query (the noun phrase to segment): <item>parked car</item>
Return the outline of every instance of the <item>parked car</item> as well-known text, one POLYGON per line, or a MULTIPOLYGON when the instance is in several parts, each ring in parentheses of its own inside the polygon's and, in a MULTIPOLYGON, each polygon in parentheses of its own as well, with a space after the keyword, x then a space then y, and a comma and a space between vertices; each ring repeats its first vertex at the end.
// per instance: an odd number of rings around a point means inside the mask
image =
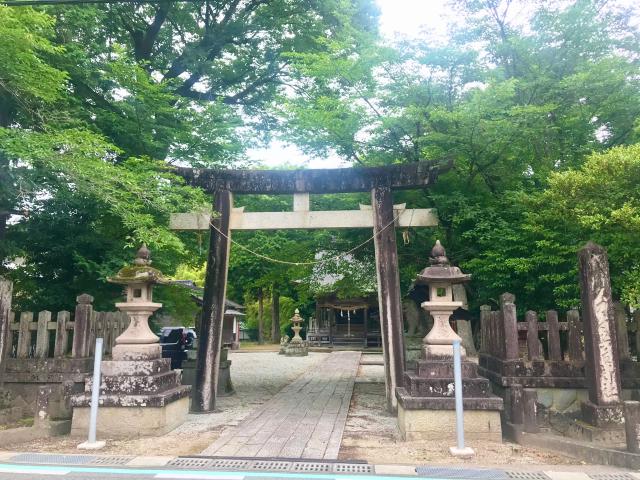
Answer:
POLYGON ((187 357, 187 350, 194 348, 194 340, 198 337, 192 328, 180 326, 173 326, 171 327, 163 327, 159 333, 160 339, 160 344, 162 348, 162 358, 171 358, 171 369, 182 368, 182 363, 187 357))

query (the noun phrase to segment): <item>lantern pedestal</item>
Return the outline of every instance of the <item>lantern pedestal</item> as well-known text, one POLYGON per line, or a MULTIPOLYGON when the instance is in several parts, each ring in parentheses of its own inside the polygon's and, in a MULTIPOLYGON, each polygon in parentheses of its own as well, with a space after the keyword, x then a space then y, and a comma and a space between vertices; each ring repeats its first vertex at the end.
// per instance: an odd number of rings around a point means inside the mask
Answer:
MULTIPOLYGON (((117 308, 129 315, 130 325, 116 340, 111 359, 101 362, 101 374, 97 434, 103 438, 125 438, 163 435, 183 423, 189 410, 189 395, 192 387, 182 385, 180 370, 171 370, 170 358, 163 358, 159 339, 148 327, 148 317, 163 305, 152 301, 152 284, 164 282, 161 272, 149 266, 149 253, 144 246, 139 252, 134 265, 123 269, 109 281, 126 285, 127 301, 115 304, 117 308)), ((94 386, 92 378, 86 378, 84 393, 72 397, 73 413, 71 435, 85 435, 89 427, 91 392, 94 386)))
MULTIPOLYGON (((453 341, 460 338, 450 326, 449 320, 452 313, 464 304, 453 299, 452 284, 468 281, 469 276, 462 273, 459 268, 450 266, 443 247, 437 242, 431 253, 431 265, 418 275, 418 282, 429 284, 430 300, 420 305, 435 319, 433 327, 424 339, 421 357, 417 363, 415 371, 404 373, 404 386, 396 389, 396 397, 398 401, 398 425, 404 440, 434 439, 454 441, 456 437, 456 421, 453 358, 453 341)), ((502 438, 500 413, 503 408, 503 400, 491 393, 489 380, 479 376, 477 363, 466 360, 466 351, 461 347, 461 360, 465 437, 471 440, 494 441, 500 442, 502 438)))

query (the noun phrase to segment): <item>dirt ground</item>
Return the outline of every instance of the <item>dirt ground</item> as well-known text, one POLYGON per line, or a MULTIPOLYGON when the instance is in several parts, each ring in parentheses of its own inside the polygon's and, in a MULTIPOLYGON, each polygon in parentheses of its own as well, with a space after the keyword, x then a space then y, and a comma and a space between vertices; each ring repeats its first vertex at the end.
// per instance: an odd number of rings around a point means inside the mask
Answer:
POLYGON ((469 460, 454 459, 449 452, 449 444, 440 440, 406 442, 401 439, 395 416, 387 412, 385 406, 385 390, 382 382, 383 367, 375 365, 361 365, 351 402, 350 408, 339 456, 341 460, 362 460, 378 464, 449 464, 493 466, 506 465, 566 465, 580 463, 576 460, 510 443, 500 443, 488 442, 471 444, 477 455, 469 460))

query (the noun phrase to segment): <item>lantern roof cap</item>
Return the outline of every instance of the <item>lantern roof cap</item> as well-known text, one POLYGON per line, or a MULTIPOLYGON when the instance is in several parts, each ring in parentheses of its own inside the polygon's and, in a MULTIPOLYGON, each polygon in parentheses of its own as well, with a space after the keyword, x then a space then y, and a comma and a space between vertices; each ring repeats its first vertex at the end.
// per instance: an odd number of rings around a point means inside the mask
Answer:
POLYGON ((296 307, 294 314, 294 315, 291 319, 292 322, 301 322, 304 320, 300 315, 299 309, 297 308, 296 307))
POLYGON ((431 251, 431 254, 429 259, 430 265, 418 274, 416 283, 421 284, 427 284, 436 282, 443 283, 456 284, 468 282, 471 278, 471 275, 463 273, 459 267, 451 266, 445 250, 438 239, 431 251))
POLYGON ((153 284, 165 284, 170 283, 164 276, 161 271, 151 266, 151 253, 144 242, 138 251, 132 265, 126 266, 119 270, 115 276, 107 278, 110 283, 123 284, 138 284, 142 283, 153 284))

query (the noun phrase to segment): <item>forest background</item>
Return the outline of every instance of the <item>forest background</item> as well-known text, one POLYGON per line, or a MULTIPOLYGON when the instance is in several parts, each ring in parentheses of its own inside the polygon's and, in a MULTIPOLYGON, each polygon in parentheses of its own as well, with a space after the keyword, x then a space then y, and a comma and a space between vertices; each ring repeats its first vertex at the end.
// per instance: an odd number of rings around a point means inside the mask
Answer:
MULTIPOLYGON (((316 157, 337 157, 355 167, 452 158, 452 166, 430 189, 396 193, 395 201, 416 208, 437 208, 441 226, 397 232, 403 295, 426 262, 435 239, 440 237, 453 263, 474 276, 468 292, 472 311, 509 290, 523 309, 574 308, 579 302, 576 250, 591 239, 609 251, 614 296, 634 309, 640 305, 640 13, 625 3, 601 0, 467 0, 450 2, 454 21, 444 39, 425 31, 420 38, 384 38, 379 31, 379 12, 374 0, 200 0, 0 8, 0 273, 15 281, 15 309, 71 309, 80 291, 94 295, 96 308, 110 310, 121 292, 105 279, 131 260, 140 242, 149 244, 155 265, 172 278, 201 281, 208 242, 205 234, 169 231, 169 213, 210 209, 210 198, 172 174, 171 166, 266 168, 248 158, 247 151, 278 140, 316 157)), ((258 298, 263 300, 269 324, 270 298, 279 297, 285 319, 297 305, 307 317, 322 286, 310 280, 311 268, 266 262, 234 246, 231 256, 228 297, 249 306, 249 321, 254 321, 258 298)), ((284 261, 311 261, 320 252, 345 252, 372 236, 368 230, 247 232, 234 234, 234 240, 262 254, 284 261)), ((188 324, 197 310, 188 291, 176 286, 157 289, 165 312, 188 324)), ((326 268, 341 275, 338 294, 343 297, 364 295, 366 284, 346 261, 326 268)), ((312 196, 312 209, 351 209, 370 201, 367 195, 312 196)), ((291 197, 241 196, 235 203, 254 211, 291 210, 291 197)), ((362 264, 372 264, 373 248, 371 242, 354 254, 362 264)))

